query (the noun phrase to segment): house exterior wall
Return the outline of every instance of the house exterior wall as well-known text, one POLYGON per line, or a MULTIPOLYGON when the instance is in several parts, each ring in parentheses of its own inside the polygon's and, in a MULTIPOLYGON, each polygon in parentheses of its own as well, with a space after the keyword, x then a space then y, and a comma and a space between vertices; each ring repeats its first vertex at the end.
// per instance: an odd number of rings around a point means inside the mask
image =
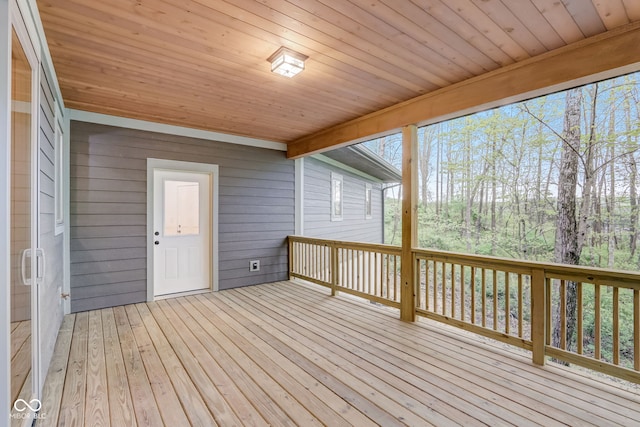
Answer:
POLYGON ((311 157, 304 160, 304 221, 303 228, 305 236, 341 240, 375 243, 383 243, 383 217, 382 188, 381 184, 365 178, 333 165, 311 157), (343 219, 339 221, 331 221, 331 172, 342 175, 344 196, 343 201, 343 219), (371 184, 372 192, 372 218, 366 219, 365 215, 365 184, 371 184))
POLYGON ((294 232, 294 162, 286 159, 284 152, 274 150, 209 141, 194 138, 71 121, 71 308, 73 312, 145 301, 147 293, 146 276, 147 227, 146 222, 146 159, 151 158, 219 164, 219 290, 286 279, 288 275, 288 260, 286 236, 294 232), (249 260, 261 260, 260 272, 249 272, 249 260))
POLYGON ((46 256, 46 272, 43 283, 39 286, 40 328, 41 372, 40 379, 44 381, 54 349, 58 331, 64 315, 61 296, 63 281, 63 267, 64 263, 63 246, 63 234, 55 234, 55 164, 56 160, 55 151, 55 99, 51 84, 51 78, 45 70, 41 68, 40 87, 40 111, 39 158, 40 170, 39 174, 40 186, 39 215, 39 246, 43 249, 46 256))

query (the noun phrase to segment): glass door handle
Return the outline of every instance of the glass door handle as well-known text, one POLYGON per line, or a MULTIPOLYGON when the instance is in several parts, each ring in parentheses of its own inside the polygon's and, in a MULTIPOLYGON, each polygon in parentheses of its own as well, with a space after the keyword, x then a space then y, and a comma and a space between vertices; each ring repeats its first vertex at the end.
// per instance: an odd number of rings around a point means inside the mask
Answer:
POLYGON ((31 278, 27 278, 27 258, 31 258, 32 252, 31 254, 31 249, 26 249, 22 251, 21 258, 21 277, 23 285, 28 286, 32 284, 31 278))
POLYGON ((46 274, 46 258, 44 250, 41 248, 36 248, 36 257, 37 267, 36 280, 41 284, 46 274))

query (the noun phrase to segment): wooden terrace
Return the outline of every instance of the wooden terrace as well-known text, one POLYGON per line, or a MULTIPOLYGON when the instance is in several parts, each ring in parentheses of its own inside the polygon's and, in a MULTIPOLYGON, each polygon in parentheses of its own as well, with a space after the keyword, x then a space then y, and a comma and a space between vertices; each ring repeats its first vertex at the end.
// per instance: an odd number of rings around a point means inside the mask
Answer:
POLYGON ((45 386, 38 426, 110 425, 114 426, 257 425, 387 425, 547 425, 637 425, 640 409, 640 389, 554 365, 534 366, 528 352, 423 318, 413 324, 399 320, 397 310, 347 296, 331 297, 329 289, 296 280, 66 315, 45 386))

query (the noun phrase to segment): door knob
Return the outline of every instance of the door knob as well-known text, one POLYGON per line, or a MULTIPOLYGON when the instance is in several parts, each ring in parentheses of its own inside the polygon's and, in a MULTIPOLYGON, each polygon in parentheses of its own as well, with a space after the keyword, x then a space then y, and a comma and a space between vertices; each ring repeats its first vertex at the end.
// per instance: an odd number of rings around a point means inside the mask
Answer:
POLYGON ((156 236, 160 235, 159 234, 159 232, 157 231, 153 234, 156 236))
POLYGON ((159 245, 160 242, 157 240, 153 243, 156 245, 159 245))

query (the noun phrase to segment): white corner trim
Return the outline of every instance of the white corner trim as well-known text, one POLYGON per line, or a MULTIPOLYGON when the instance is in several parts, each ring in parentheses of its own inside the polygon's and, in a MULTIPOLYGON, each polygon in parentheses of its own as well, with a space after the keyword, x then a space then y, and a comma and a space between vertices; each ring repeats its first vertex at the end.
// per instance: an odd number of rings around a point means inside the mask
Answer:
POLYGON ((283 151, 287 151, 287 145, 283 143, 253 138, 191 128, 122 117, 71 109, 68 110, 70 120, 99 124, 160 133, 181 136, 248 146, 283 151))

